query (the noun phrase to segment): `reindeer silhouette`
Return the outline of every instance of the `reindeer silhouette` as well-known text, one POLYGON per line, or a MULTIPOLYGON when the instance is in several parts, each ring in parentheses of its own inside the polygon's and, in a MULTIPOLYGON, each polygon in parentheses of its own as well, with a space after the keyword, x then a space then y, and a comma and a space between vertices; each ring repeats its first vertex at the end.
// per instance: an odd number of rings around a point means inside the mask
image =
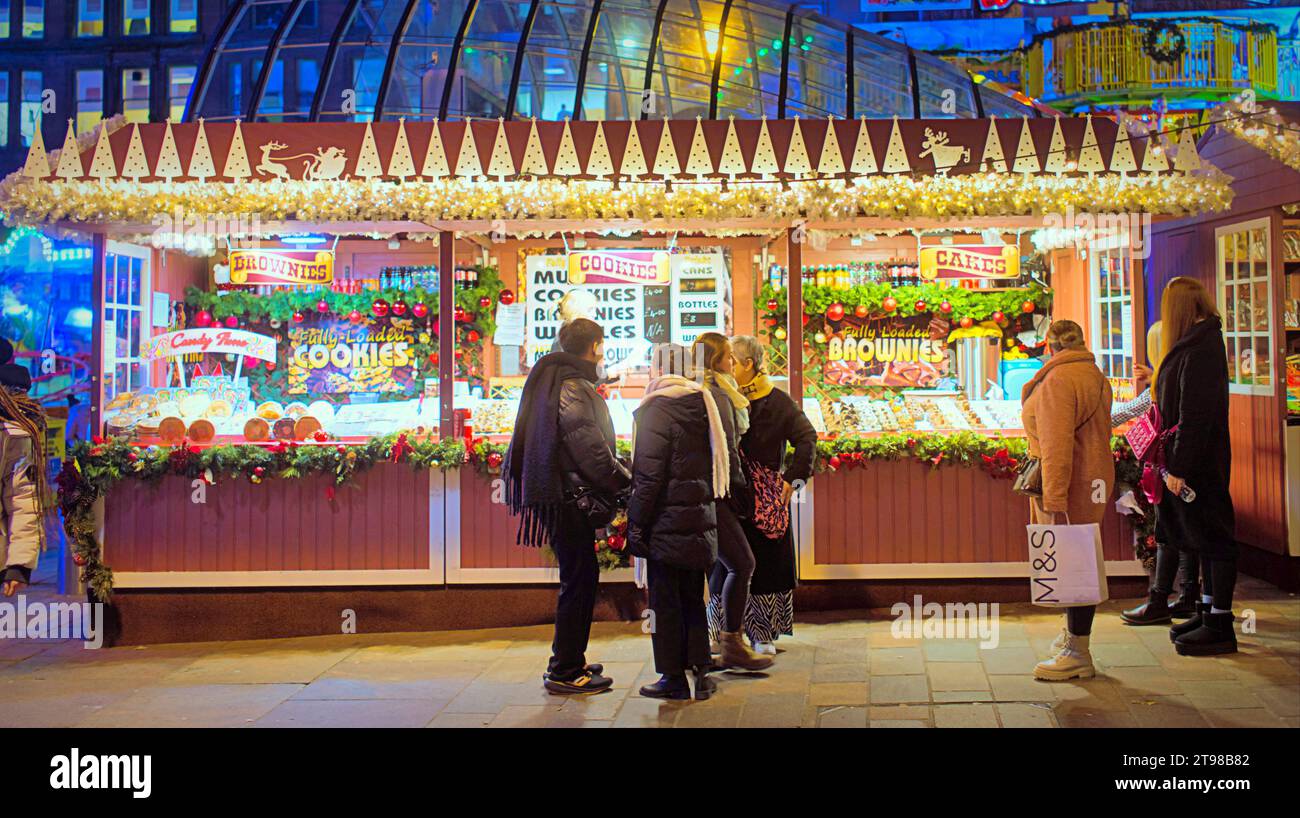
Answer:
POLYGON ((924 149, 917 158, 933 157, 936 175, 946 175, 950 169, 959 162, 970 162, 970 148, 957 145, 950 145, 947 132, 935 132, 929 128, 925 128, 926 141, 922 142, 924 149))
POLYGON ((288 181, 290 177, 287 166, 269 156, 273 151, 282 150, 288 146, 279 142, 273 141, 260 146, 262 156, 261 161, 255 168, 256 172, 271 175, 281 180, 288 181))

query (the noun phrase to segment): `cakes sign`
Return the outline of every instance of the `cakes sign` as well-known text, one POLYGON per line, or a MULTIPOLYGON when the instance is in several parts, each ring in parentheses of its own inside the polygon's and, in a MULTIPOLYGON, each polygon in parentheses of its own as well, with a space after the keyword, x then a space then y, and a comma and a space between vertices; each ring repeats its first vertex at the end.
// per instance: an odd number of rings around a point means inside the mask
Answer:
POLYGON ((1013 245, 962 245, 923 247, 920 252, 920 278, 927 280, 946 278, 1013 279, 1020 276, 1019 249, 1013 245))
POLYGON ((237 285, 323 285, 333 282, 334 255, 331 251, 298 250, 248 249, 231 249, 229 256, 230 283, 237 285))
POLYGON ((145 360, 154 360, 178 357, 190 354, 212 353, 242 355, 269 362, 276 361, 276 343, 272 337, 246 331, 220 328, 197 328, 166 333, 142 341, 141 357, 145 360))

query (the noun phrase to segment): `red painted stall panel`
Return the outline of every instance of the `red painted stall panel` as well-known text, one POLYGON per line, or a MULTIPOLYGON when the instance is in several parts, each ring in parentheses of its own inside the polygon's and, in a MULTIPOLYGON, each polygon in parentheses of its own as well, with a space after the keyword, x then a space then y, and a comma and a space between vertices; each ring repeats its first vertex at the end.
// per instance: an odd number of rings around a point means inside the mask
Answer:
POLYGON ((119 572, 351 570, 430 569, 430 475, 402 465, 381 464, 356 477, 354 485, 338 488, 332 501, 326 493, 333 481, 321 475, 291 480, 270 479, 257 486, 244 479, 227 480, 206 488, 206 503, 193 503, 190 480, 168 476, 155 485, 127 480, 105 498, 104 551, 107 564, 119 572))
POLYGON ((503 489, 494 490, 494 482, 469 468, 460 470, 460 568, 547 568, 553 566, 541 549, 516 545, 518 522, 504 503, 503 489))
MULTIPOLYGON (((812 481, 814 496, 813 514, 815 563, 826 565, 849 565, 906 563, 958 563, 1025 562, 1027 555, 1028 500, 1011 492, 1011 481, 994 479, 980 469, 955 466, 934 468, 919 463, 878 461, 863 468, 821 474, 812 481)), ((1106 560, 1133 560, 1132 535, 1110 502, 1101 528, 1106 560)))

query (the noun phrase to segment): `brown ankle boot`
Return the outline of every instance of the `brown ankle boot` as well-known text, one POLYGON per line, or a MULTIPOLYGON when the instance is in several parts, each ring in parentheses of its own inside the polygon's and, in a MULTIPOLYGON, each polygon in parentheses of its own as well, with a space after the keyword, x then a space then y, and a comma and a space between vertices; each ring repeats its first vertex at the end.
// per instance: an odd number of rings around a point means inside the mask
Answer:
POLYGON ((719 635, 721 646, 721 657, 720 662, 723 667, 729 667, 747 670, 762 670, 770 667, 773 663, 772 657, 758 655, 752 652, 745 644, 739 632, 728 632, 722 631, 719 635))

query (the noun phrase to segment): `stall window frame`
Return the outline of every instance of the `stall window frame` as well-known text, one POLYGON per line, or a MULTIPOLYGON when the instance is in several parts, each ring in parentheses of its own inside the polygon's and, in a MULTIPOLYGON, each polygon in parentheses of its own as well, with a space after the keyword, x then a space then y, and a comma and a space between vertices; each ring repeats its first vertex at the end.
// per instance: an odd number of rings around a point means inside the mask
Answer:
POLYGON ((1134 282, 1140 280, 1131 246, 1126 236, 1114 236, 1091 243, 1089 250, 1089 283, 1090 335, 1091 345, 1103 373, 1111 380, 1127 380, 1133 377, 1137 354, 1135 331, 1135 299, 1134 282), (1099 277, 1100 261, 1107 253, 1120 253, 1123 273, 1120 291, 1118 295, 1108 288, 1106 293, 1102 293, 1099 277), (1116 348, 1110 345, 1102 328, 1111 306, 1116 304, 1120 307, 1121 328, 1126 315, 1129 319, 1129 331, 1120 333, 1120 347, 1116 348), (1121 373, 1110 371, 1110 360, 1118 355, 1123 363, 1121 373))
POLYGON ((151 369, 142 358, 140 351, 144 338, 151 335, 152 252, 148 248, 109 240, 104 257, 104 268, 100 273, 104 278, 104 297, 100 312, 100 325, 104 334, 104 356, 102 378, 105 403, 122 391, 133 391, 144 386, 151 386, 153 381, 151 369), (119 259, 137 260, 140 264, 139 281, 134 291, 138 294, 138 303, 130 303, 130 287, 127 301, 118 301, 116 279, 109 279, 110 270, 116 274, 119 259), (139 339, 134 356, 130 355, 131 343, 131 323, 127 321, 126 356, 117 357, 117 312, 139 313, 139 339), (116 376, 116 368, 121 365, 127 366, 127 388, 123 390, 116 376), (130 374, 132 364, 139 364, 140 382, 135 383, 130 374), (114 311, 111 322, 109 318, 109 309, 114 311))
MULTIPOLYGON (((1269 216, 1217 227, 1214 232, 1215 250, 1215 297, 1222 316, 1225 351, 1231 363, 1229 374, 1229 394, 1269 397, 1276 396, 1277 370, 1277 351, 1274 347, 1275 323, 1273 296, 1272 222, 1269 216), (1265 325, 1262 331, 1253 327, 1244 331, 1238 328, 1235 317, 1229 322, 1227 294, 1228 281, 1224 274, 1224 238, 1244 233, 1247 239, 1249 260, 1251 234, 1257 231, 1263 235, 1263 276, 1256 275, 1252 263, 1250 276, 1232 278, 1231 284, 1239 293, 1244 290, 1250 297, 1250 308, 1254 306, 1256 284, 1262 284, 1265 303, 1265 325), (1262 340, 1268 351, 1268 383, 1263 385, 1253 382, 1243 382, 1240 377, 1238 352, 1243 340, 1249 343, 1251 349, 1256 349, 1262 340)), ((1237 310, 1238 302, 1234 299, 1232 310, 1237 310)))

